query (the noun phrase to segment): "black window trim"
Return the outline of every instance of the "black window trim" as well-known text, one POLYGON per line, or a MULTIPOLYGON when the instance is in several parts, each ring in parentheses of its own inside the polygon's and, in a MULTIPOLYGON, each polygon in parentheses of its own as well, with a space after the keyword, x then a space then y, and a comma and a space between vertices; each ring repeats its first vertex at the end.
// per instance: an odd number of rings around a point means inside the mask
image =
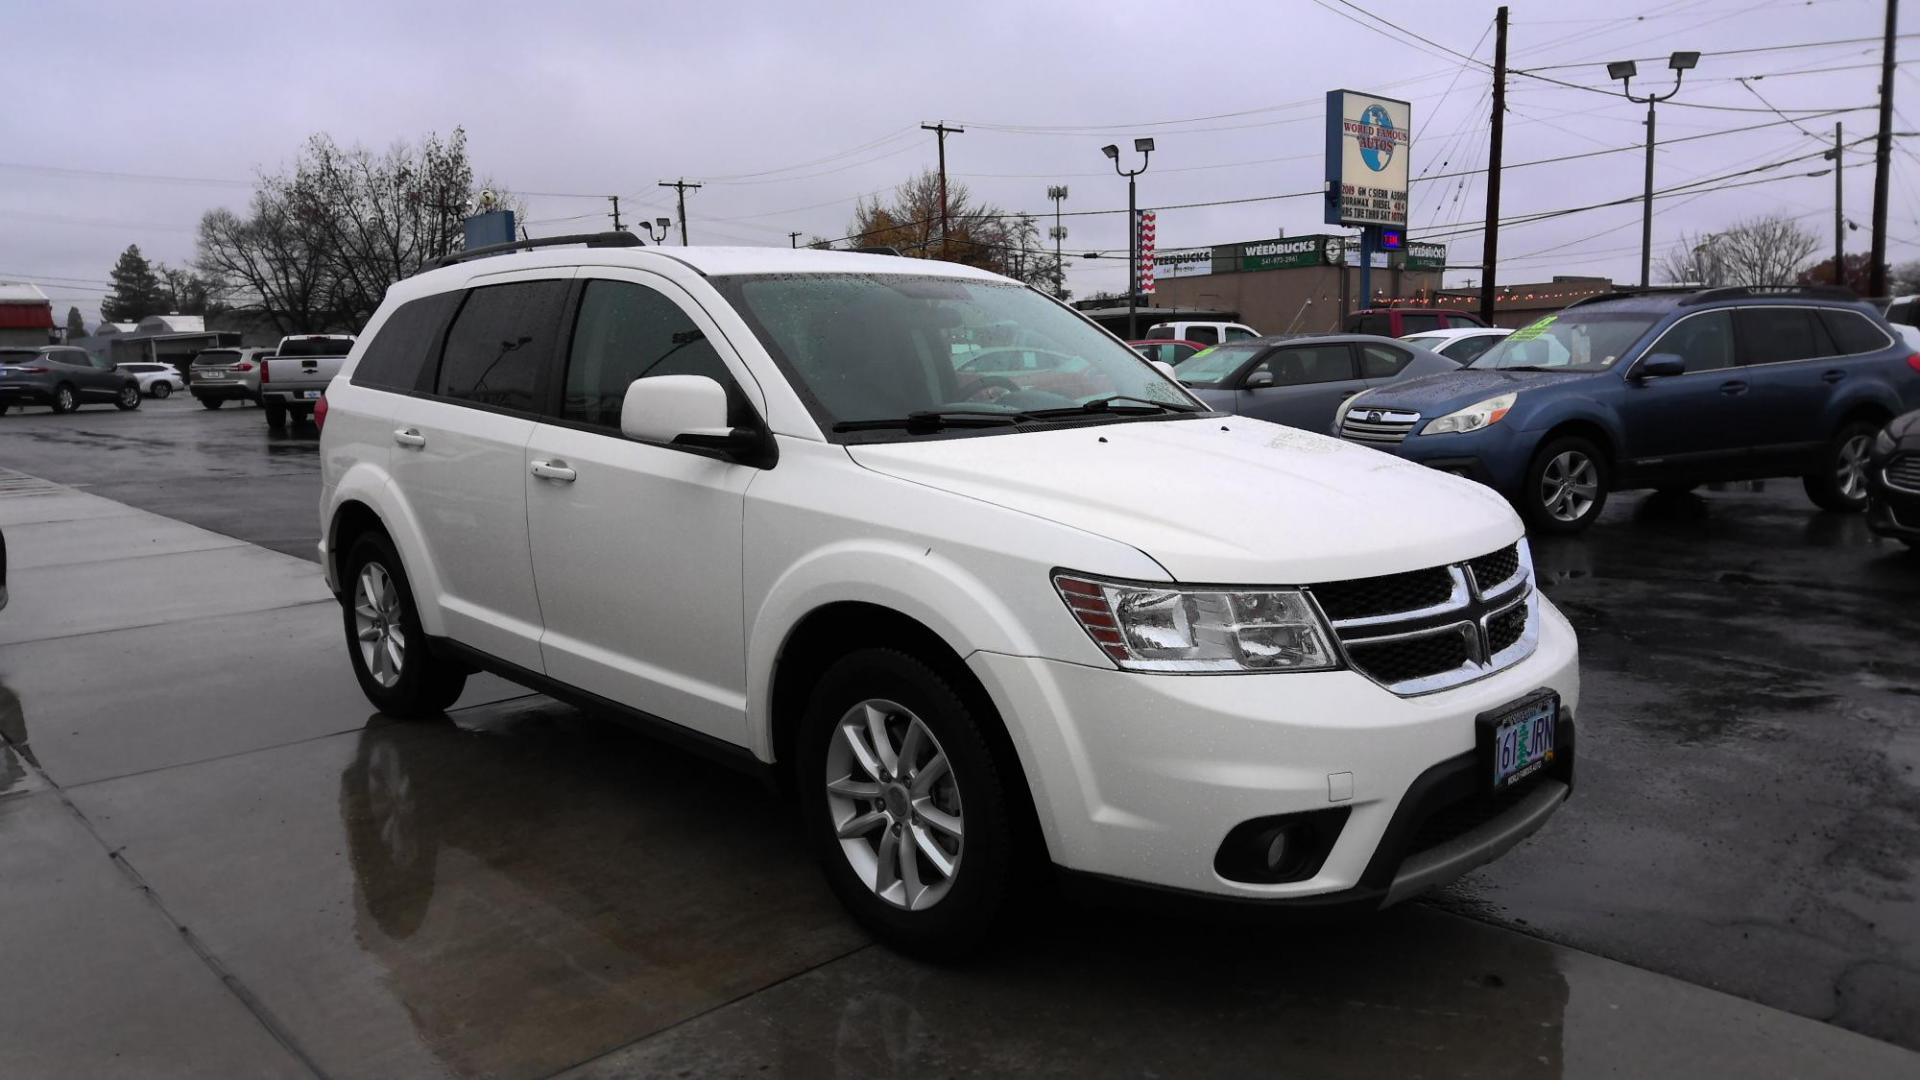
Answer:
MULTIPOLYGON (((1865 323, 1885 339, 1885 343, 1877 347, 1859 352, 1843 352, 1837 353, 1827 359, 1843 359, 1868 355, 1898 346, 1900 342, 1896 341, 1882 326, 1866 313, 1854 308, 1839 306, 1820 306, 1811 310, 1831 313, 1838 317, 1850 316, 1865 323)), ((1836 349, 1840 348, 1840 343, 1834 338, 1832 329, 1824 327, 1827 320, 1823 317, 1817 320, 1825 329, 1829 339, 1836 349)))
MULTIPOLYGON (((1831 307, 1827 305, 1799 303, 1779 303, 1775 304, 1741 304, 1712 310, 1726 310, 1735 312, 1736 340, 1744 350, 1737 312, 1745 310, 1768 310, 1791 309, 1807 313, 1820 338, 1837 350, 1838 346, 1820 318, 1812 317, 1812 313, 1831 307)), ((1734 365, 1739 368, 1761 368, 1792 364, 1848 359, 1854 356, 1870 355, 1870 353, 1845 354, 1836 352, 1793 359, 1755 363, 1740 361, 1734 365)), ((1890 339, 1883 348, 1893 348, 1896 343, 1890 339)), ((1833 305, 1835 310, 1854 310, 1843 306, 1833 305)))

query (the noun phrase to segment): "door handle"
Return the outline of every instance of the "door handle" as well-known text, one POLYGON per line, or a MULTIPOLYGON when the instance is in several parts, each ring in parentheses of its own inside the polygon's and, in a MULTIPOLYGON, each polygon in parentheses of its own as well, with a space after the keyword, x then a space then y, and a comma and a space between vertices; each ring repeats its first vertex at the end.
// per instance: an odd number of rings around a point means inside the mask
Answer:
POLYGON ((1838 369, 1830 369, 1821 375, 1822 381, 1830 384, 1839 382, 1846 377, 1846 371, 1838 369))
POLYGON ((423 448, 426 444, 426 438, 416 429, 406 428, 394 430, 393 435, 395 442, 402 446, 412 448, 423 448))
POLYGON ((1737 396, 1745 394, 1748 389, 1748 385, 1745 381, 1731 380, 1722 384, 1720 388, 1722 393, 1731 396, 1737 396))
POLYGON ((536 461, 531 464, 531 472, 536 477, 563 482, 573 482, 577 477, 577 472, 561 463, 550 461, 536 461))

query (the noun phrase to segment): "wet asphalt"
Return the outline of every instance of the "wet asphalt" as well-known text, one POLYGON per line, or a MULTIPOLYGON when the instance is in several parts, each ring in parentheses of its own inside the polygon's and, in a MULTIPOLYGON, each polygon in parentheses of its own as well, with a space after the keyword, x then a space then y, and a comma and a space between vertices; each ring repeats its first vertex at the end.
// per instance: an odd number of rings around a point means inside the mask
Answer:
POLYGON ((205 410, 180 398, 123 415, 109 408, 0 416, 0 467, 50 481, 0 483, 14 602, 0 617, 0 1037, 6 1075, 954 1075, 1920 1075, 1920 800, 1920 559, 1870 536, 1858 519, 1817 513, 1793 481, 1676 497, 1624 494, 1584 539, 1534 542, 1541 583, 1582 633, 1584 690, 1576 796, 1541 833, 1504 858, 1429 899, 1356 922, 1227 924, 1044 904, 1005 949, 956 969, 914 964, 870 943, 846 920, 803 855, 791 808, 752 782, 492 678, 475 678, 449 724, 400 724, 371 713, 348 672, 337 609, 311 564, 317 529, 317 432, 271 435, 258 409, 205 410))

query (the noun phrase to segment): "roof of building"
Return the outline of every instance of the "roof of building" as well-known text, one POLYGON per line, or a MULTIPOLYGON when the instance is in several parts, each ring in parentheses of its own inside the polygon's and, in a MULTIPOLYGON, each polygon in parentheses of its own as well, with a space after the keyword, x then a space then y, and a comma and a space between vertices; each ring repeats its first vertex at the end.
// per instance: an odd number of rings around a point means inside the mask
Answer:
POLYGON ((0 304, 50 304, 48 297, 38 286, 30 283, 0 282, 0 304))
POLYGON ((0 329, 17 330, 55 330, 50 301, 38 286, 28 283, 0 283, 0 329))
POLYGON ((204 316, 194 315, 182 315, 181 314, 151 315, 141 319, 135 330, 154 333, 201 333, 206 331, 204 316))
POLYGON ((93 330, 93 336, 100 336, 133 333, 139 329, 139 324, 135 322, 102 322, 93 330))

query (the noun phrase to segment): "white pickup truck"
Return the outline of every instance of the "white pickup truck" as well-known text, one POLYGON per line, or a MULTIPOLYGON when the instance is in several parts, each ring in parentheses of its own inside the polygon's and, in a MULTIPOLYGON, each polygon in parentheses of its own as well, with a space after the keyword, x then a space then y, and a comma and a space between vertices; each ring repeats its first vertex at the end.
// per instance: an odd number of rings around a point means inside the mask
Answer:
POLYGON ((290 413, 296 421, 310 418, 316 404, 342 365, 355 340, 353 335, 322 334, 284 336, 273 355, 262 360, 260 368, 260 401, 271 429, 284 429, 290 413))

